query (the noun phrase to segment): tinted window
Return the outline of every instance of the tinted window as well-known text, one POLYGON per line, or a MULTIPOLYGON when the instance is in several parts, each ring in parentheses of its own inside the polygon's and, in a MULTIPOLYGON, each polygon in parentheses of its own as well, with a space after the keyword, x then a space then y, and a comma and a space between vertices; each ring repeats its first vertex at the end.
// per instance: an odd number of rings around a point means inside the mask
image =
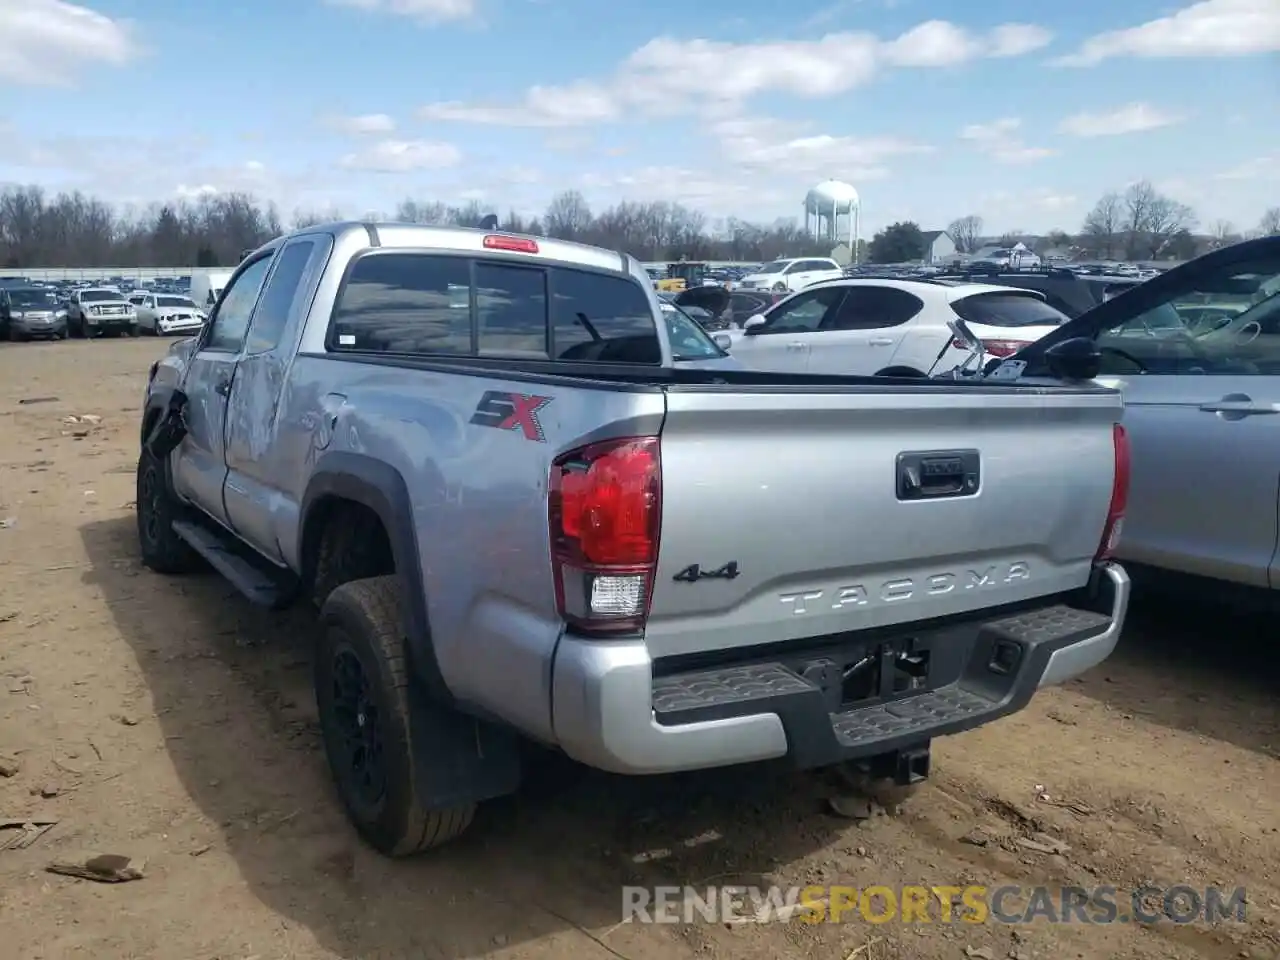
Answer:
POLYGON ((86 290, 80 293, 80 300, 84 302, 120 301, 121 295, 115 291, 97 290, 86 290))
POLYGON ((163 308, 180 308, 195 309, 195 303, 188 298, 172 296, 161 296, 156 298, 159 306, 163 308))
POLYGON ((331 323, 332 348, 341 349, 430 354, 464 355, 471 353, 470 290, 470 261, 463 258, 407 253, 377 253, 364 256, 355 263, 338 298, 331 323))
POLYGON ((289 244, 279 255, 276 266, 268 282, 253 318, 248 341, 247 352, 251 354, 265 353, 278 345, 289 317, 291 308, 306 268, 315 246, 313 241, 301 240, 289 244))
POLYGON ((801 294, 779 304, 767 316, 767 323, 759 330, 763 334, 816 332, 832 308, 840 303, 845 293, 845 288, 832 286, 801 294))
POLYGON ((630 279, 567 269, 550 270, 554 298, 552 306, 553 340, 556 359, 621 363, 661 363, 661 351, 651 307, 643 290, 630 279))
POLYGON ((1070 319, 1067 315, 1033 294, 1006 292, 978 294, 953 302, 951 307, 965 321, 999 327, 1057 326, 1070 319))
POLYGON ((252 313, 272 258, 267 256, 249 265, 228 287, 211 321, 210 335, 203 347, 214 350, 238 352, 244 342, 252 313))
POLYGON ((824 326, 828 329, 843 330, 877 329, 895 326, 910 320, 923 308, 923 301, 911 294, 895 288, 871 286, 853 286, 848 288, 846 297, 835 317, 824 326))
POLYGON ((545 359, 547 355, 547 308, 544 270, 483 262, 477 264, 475 276, 479 352, 484 355, 530 356, 545 359))

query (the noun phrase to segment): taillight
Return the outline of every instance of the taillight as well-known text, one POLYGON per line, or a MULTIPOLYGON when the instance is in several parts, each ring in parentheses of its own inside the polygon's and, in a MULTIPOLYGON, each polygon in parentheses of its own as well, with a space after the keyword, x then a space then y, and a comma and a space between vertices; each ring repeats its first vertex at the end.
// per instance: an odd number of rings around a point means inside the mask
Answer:
POLYGON ((540 251, 536 241, 528 238, 499 235, 486 235, 482 242, 485 249, 535 254, 540 251))
POLYGON ((1113 428, 1114 462, 1114 474, 1112 492, 1106 520, 1098 550, 1095 558, 1098 562, 1112 559, 1120 542, 1130 483, 1131 463, 1130 447, 1126 431, 1122 425, 1116 423, 1113 428))
MULTIPOLYGON (((1026 341, 999 339, 989 339, 982 341, 984 351, 987 355, 998 358, 1005 358, 1011 356, 1030 344, 1026 341)), ((952 340, 952 347, 963 350, 969 350, 969 345, 962 340, 958 338, 952 340)))
POLYGON ((658 555, 661 495, 660 445, 656 436, 605 441, 581 447, 557 457, 552 466, 549 488, 549 525, 557 607, 564 620, 585 633, 631 632, 643 628, 648 613, 658 555))

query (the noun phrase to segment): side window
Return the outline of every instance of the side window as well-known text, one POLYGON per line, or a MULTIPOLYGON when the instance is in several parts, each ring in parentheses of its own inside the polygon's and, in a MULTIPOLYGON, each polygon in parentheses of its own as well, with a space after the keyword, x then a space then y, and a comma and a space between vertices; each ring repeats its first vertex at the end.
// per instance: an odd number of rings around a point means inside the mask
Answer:
POLYGON ((330 326, 330 349, 392 352, 425 355, 466 355, 471 354, 470 286, 470 261, 464 258, 415 253, 368 253, 354 264, 337 298, 330 326))
POLYGON ((270 255, 266 256, 247 267, 240 275, 233 279, 210 321, 210 331, 208 339, 203 345, 203 349, 231 352, 238 352, 245 341, 251 316, 272 259, 270 255))
POLYGON ((315 247, 314 240, 300 240, 290 243, 278 256, 276 266, 264 290, 253 316, 247 343, 247 354, 260 354, 272 350, 278 345, 288 320, 295 297, 315 247))
POLYGON ((781 272, 784 275, 788 275, 800 272, 802 268, 802 261, 796 261, 787 265, 781 272))
POLYGON ((761 334, 817 332, 824 319, 842 301, 846 291, 841 287, 823 287, 822 289, 800 294, 778 306, 767 315, 767 321, 760 329, 761 334))
POLYGON ((838 330, 882 329, 897 326, 906 322, 918 314, 923 307, 923 302, 912 294, 894 288, 871 286, 848 287, 848 293, 838 312, 824 328, 838 330))
POLYGON ((643 289, 630 279, 565 268, 553 268, 550 272, 553 357, 560 360, 585 362, 657 364, 661 362, 661 349, 652 308, 643 289))
POLYGON ((772 302, 772 298, 766 294, 760 293, 734 292, 730 296, 729 318, 739 324, 754 315, 765 313, 772 302))
POLYGON ((1102 353, 1103 375, 1274 375, 1280 373, 1280 285, 1254 302, 1258 291, 1267 289, 1268 282, 1280 278, 1280 256, 1273 255, 1267 260, 1219 264, 1215 269, 1192 271, 1184 275, 1183 282, 1165 290, 1162 296, 1152 299, 1149 288, 1136 288, 1098 310, 1111 319, 1110 327, 1095 336, 1102 353))
POLYGON ((545 281, 546 274, 542 269, 514 266, 502 263, 480 262, 475 266, 475 279, 479 354, 547 359, 548 316, 545 281))

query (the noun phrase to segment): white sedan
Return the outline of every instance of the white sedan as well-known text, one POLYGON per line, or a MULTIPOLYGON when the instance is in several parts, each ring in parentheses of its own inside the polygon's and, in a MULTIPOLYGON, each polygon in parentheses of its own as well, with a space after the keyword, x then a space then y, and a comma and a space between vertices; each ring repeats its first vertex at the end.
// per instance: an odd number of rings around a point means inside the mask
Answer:
POLYGON ((137 311, 137 325, 141 332, 157 336, 198 332, 203 326, 206 316, 191 299, 181 296, 140 291, 129 298, 137 311))
POLYGON ((947 322, 959 317, 982 342, 986 357, 1007 357, 1059 327, 1069 318, 1048 304, 1038 291, 978 283, 925 280, 859 278, 820 283, 792 295, 747 321, 741 333, 730 331, 733 355, 751 369, 796 373, 920 377, 954 368, 970 356, 968 348, 954 342, 947 322))

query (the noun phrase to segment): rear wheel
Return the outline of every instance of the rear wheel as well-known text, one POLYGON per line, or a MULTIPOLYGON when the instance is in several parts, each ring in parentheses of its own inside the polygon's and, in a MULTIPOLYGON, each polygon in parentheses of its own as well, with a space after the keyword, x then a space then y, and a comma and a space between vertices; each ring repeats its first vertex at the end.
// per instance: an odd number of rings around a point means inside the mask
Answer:
POLYGON ((396 574, 348 582, 331 591, 321 610, 322 631, 316 653, 314 681, 323 739, 333 778, 349 819, 364 839, 379 852, 392 857, 408 856, 442 844, 460 835, 473 820, 476 804, 470 803, 443 810, 428 810, 418 795, 409 709, 410 683, 404 644, 401 586, 396 574))

